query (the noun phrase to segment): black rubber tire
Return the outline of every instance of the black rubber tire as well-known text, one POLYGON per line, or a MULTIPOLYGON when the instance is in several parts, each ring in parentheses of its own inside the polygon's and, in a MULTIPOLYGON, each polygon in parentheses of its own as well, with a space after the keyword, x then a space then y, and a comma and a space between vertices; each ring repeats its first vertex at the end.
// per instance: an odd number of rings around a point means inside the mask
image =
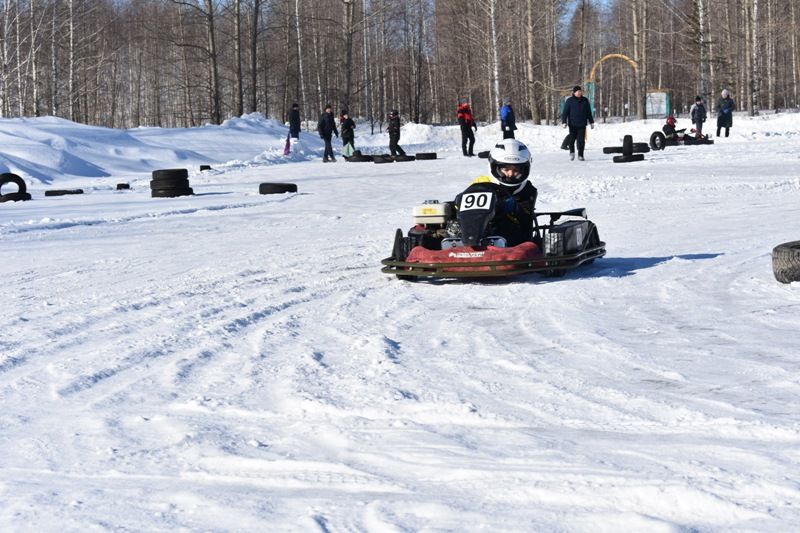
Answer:
POLYGON ((211 170, 211 166, 209 165, 200 165, 199 169, 200 169, 201 173, 202 171, 211 170))
POLYGON ((298 190, 297 185, 292 183, 261 183, 259 186, 259 194, 266 195, 271 194, 296 193, 298 190))
POLYGON ((58 196, 71 195, 82 194, 85 192, 81 189, 72 189, 68 190, 49 190, 45 191, 44 196, 58 196))
POLYGON ((118 183, 116 186, 116 190, 130 190, 131 188, 129 183, 118 183))
POLYGON ((429 152, 431 153, 418 153, 415 155, 416 159, 421 160, 433 160, 437 159, 437 153, 433 152, 429 152))
MULTIPOLYGON (((411 249, 411 242, 410 238, 404 236, 401 229, 396 229, 392 255, 393 259, 397 261, 405 261, 411 249)), ((399 272, 396 276, 398 280, 412 281, 416 280, 418 276, 399 274, 399 272)))
POLYGON ((622 154, 625 155, 633 155, 633 140, 631 135, 626 135, 623 137, 622 154))
POLYGON ((773 249, 772 256, 772 262, 774 275, 777 281, 784 283, 788 283, 800 281, 800 241, 793 241, 778 245, 773 249))
POLYGON ((482 159, 488 159, 490 154, 490 151, 486 150, 488 151, 482 151, 477 154, 478 157, 482 159))
POLYGON ((190 183, 188 179, 184 178, 185 179, 162 179, 154 180, 156 179, 150 181, 150 188, 154 190, 159 189, 179 189, 186 188, 190 187, 190 183))
POLYGON ((395 162, 392 156, 377 155, 374 156, 373 157, 373 162, 377 164, 391 163, 395 162))
POLYGON ((648 153, 650 152, 650 148, 648 144, 648 143, 639 142, 637 143, 633 143, 632 148, 634 153, 648 153))
POLYGON ((371 162, 373 161, 373 157, 369 155, 365 155, 357 156, 354 155, 346 159, 348 162, 352 162, 356 163, 361 162, 371 162))
POLYGON ((151 197, 156 198, 163 198, 185 196, 189 196, 194 194, 192 188, 186 188, 182 189, 157 189, 151 191, 151 197))
POLYGON ((162 169, 156 170, 152 172, 152 179, 157 180, 174 180, 179 179, 188 178, 188 171, 184 168, 179 169, 162 169))
POLYGON ((649 143, 650 147, 654 150, 664 150, 666 147, 666 136, 662 132, 656 131, 651 134, 649 143))
POLYGON ((403 155, 405 156, 395 156, 394 159, 395 162, 408 162, 415 161, 415 156, 403 155))
MULTIPOLYGON (((17 193, 27 193, 27 186, 24 180, 20 176, 9 172, 0 174, 0 190, 2 190, 2 187, 8 183, 13 183, 17 185, 18 189, 17 193)), ((9 194, 15 194, 14 192, 9 194)))
POLYGON ((644 160, 644 154, 633 154, 629 155, 613 156, 613 163, 624 163, 640 161, 644 160))
POLYGON ((621 146, 617 146, 619 147, 604 147, 603 149, 603 153, 606 154, 611 154, 622 153, 623 149, 621 146))
POLYGON ((17 192, 13 193, 9 193, 0 195, 0 203, 9 202, 24 201, 28 201, 32 199, 31 195, 26 192, 17 192))

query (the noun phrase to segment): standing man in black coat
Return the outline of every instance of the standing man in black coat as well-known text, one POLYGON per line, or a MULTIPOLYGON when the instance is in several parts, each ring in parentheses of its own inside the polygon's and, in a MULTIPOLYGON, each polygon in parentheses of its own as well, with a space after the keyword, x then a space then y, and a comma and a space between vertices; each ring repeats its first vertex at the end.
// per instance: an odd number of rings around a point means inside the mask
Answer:
POLYGON ((333 114, 331 105, 327 104, 318 121, 318 130, 320 137, 325 141, 325 148, 323 162, 336 162, 333 152, 333 149, 331 143, 332 135, 335 134, 338 139, 339 134, 335 123, 335 119, 333 114))
POLYGON ((290 137, 295 140, 299 139, 299 135, 301 130, 301 118, 300 116, 299 105, 295 102, 288 114, 289 129, 290 137))
POLYGON ((401 127, 400 122, 399 111, 395 109, 390 112, 387 130, 389 134, 390 143, 389 144, 390 152, 392 156, 401 155, 399 156, 404 156, 405 154, 404 150, 399 146, 400 132, 401 127))
POLYGON ((727 89, 722 90, 721 97, 718 101, 717 106, 718 115, 717 120, 717 137, 719 137, 723 127, 725 130, 725 137, 729 137, 729 131, 732 126, 732 118, 735 107, 735 103, 727 89))
POLYGON ((572 91, 572 95, 566 100, 562 111, 561 120, 564 127, 569 127, 569 141, 570 159, 574 161, 575 155, 575 145, 577 141, 578 157, 579 161, 584 161, 584 154, 586 130, 587 123, 592 128, 594 128, 594 121, 589 100, 583 96, 582 88, 576 85, 572 91))

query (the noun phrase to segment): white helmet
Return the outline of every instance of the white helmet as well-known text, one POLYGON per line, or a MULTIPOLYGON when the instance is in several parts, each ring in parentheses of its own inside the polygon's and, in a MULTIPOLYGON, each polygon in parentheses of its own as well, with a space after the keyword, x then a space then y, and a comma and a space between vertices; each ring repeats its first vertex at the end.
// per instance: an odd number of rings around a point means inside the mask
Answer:
POLYGON ((502 185, 509 187, 517 187, 527 179, 530 171, 531 153, 525 144, 515 139, 504 139, 496 144, 489 153, 489 161, 491 173, 502 185), (513 177, 507 177, 499 171, 499 168, 508 165, 513 165, 521 168, 521 172, 513 177))

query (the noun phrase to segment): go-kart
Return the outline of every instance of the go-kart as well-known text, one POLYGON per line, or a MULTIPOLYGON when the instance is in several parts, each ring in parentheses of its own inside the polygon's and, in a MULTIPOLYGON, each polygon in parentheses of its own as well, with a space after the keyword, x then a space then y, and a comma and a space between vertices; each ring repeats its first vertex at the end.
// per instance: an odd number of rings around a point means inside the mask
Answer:
POLYGON ((592 262, 606 254, 605 243, 600 241, 597 228, 587 217, 586 210, 581 208, 558 212, 535 212, 533 232, 529 239, 515 246, 506 246, 506 238, 495 234, 492 225, 497 197, 491 190, 473 192, 465 192, 457 199, 460 203, 429 200, 414 208, 414 226, 404 235, 402 229, 397 229, 391 256, 382 261, 382 272, 395 275, 400 279, 502 277, 538 272, 550 277, 562 277, 567 271, 592 262))
POLYGON ((690 145, 703 145, 714 144, 714 142, 707 134, 700 137, 695 136, 696 129, 692 128, 690 133, 686 133, 686 129, 682 128, 671 132, 666 132, 656 131, 651 134, 649 143, 652 150, 664 150, 667 146, 690 145))

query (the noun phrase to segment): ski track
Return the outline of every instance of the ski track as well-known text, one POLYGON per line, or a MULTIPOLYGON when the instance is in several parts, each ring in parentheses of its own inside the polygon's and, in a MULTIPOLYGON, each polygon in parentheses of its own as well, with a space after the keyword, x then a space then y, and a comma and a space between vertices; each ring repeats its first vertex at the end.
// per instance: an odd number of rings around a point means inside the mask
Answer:
MULTIPOLYGON (((263 178, 257 169, 236 168, 236 181, 216 186, 214 174, 202 177, 217 193, 161 207, 136 190, 114 216, 112 191, 94 190, 99 215, 90 217, 40 201, 25 218, 0 222, 9 261, 3 270, 9 308, 0 318, 0 393, 5 407, 0 416, 0 523, 37 530, 260 531, 375 531, 464 530, 523 531, 783 531, 800 521, 798 362, 793 344, 800 301, 794 288, 780 287, 771 278, 766 237, 780 243, 793 237, 779 222, 797 214, 797 158, 783 175, 762 176, 756 168, 770 152, 754 142, 755 154, 735 168, 729 181, 695 178, 686 147, 649 155, 645 164, 616 169, 597 157, 576 174, 559 153, 536 154, 540 209, 586 207, 608 244, 609 256, 584 269, 550 281, 536 276, 501 281, 405 283, 379 273, 378 262, 387 254, 395 226, 407 227, 411 205, 428 198, 448 199, 472 176, 485 172, 485 162, 454 158, 377 170, 371 165, 292 164, 301 194, 241 199, 263 178), (350 198, 361 182, 374 186, 368 201, 350 198), (718 207, 742 203, 735 213, 718 207)), ((737 147, 722 145, 705 163, 731 158, 737 147)))

